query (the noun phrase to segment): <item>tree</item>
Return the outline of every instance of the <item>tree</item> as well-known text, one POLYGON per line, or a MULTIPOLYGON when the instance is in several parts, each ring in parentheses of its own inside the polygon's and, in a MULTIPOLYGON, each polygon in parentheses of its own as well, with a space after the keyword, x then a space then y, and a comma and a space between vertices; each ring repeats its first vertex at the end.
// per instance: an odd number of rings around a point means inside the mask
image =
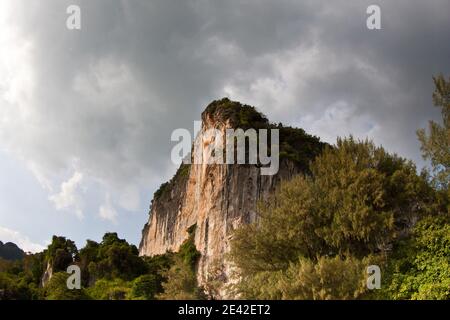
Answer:
POLYGON ((145 262, 139 256, 138 250, 135 245, 130 245, 127 241, 118 237, 117 233, 106 233, 103 238, 100 244, 89 240, 84 248, 80 252, 80 258, 83 272, 88 275, 88 280, 85 275, 84 281, 94 281, 99 278, 105 278, 110 279, 119 278, 129 281, 147 272, 147 268, 145 262))
POLYGON ((85 246, 79 252, 82 281, 83 285, 87 286, 96 281, 94 276, 95 270, 95 262, 98 261, 98 250, 100 246, 97 242, 88 239, 85 246), (91 272, 90 270, 91 267, 91 272))
POLYGON ((39 285, 41 281, 42 275, 44 273, 45 269, 45 254, 42 252, 39 253, 31 254, 26 255, 23 260, 23 265, 25 272, 29 273, 30 281, 37 285, 39 285))
POLYGON ((435 86, 435 90, 433 94, 433 101, 434 105, 441 108, 442 121, 442 125, 432 121, 429 122, 428 135, 424 129, 417 130, 417 134, 421 144, 421 148, 424 159, 430 160, 435 176, 435 182, 438 187, 447 190, 449 193, 450 171, 450 77, 447 82, 442 74, 433 78, 435 86))
MULTIPOLYGON (((238 285, 233 289, 245 297, 255 298, 267 297, 261 286, 256 286, 248 297, 248 289, 254 281, 261 283, 266 280, 273 284, 289 278, 294 269, 302 270, 301 274, 310 274, 323 287, 316 289, 331 294, 301 294, 292 296, 279 285, 269 286, 272 297, 308 297, 312 298, 355 297, 355 292, 360 292, 358 288, 350 288, 348 292, 332 293, 340 286, 346 286, 347 279, 340 277, 335 282, 325 281, 333 268, 325 267, 331 264, 341 268, 346 263, 352 266, 362 266, 361 261, 365 261, 369 258, 381 261, 382 256, 398 237, 405 234, 418 217, 427 213, 428 208, 427 204, 433 202, 434 192, 428 185, 425 178, 416 174, 416 168, 412 163, 397 156, 388 154, 384 149, 368 141, 356 141, 351 137, 347 139, 338 139, 336 148, 326 148, 323 153, 314 160, 310 167, 311 176, 299 175, 288 181, 282 182, 280 188, 270 199, 259 204, 259 215, 257 223, 243 226, 235 232, 231 244, 230 260, 236 265, 238 272, 238 285)), ((291 280, 284 283, 302 284, 291 280)))
POLYGON ((163 292, 157 296, 159 299, 168 300, 191 300, 204 299, 205 297, 202 288, 198 287, 196 276, 195 268, 201 253, 196 249, 194 241, 196 226, 194 223, 187 231, 189 235, 188 239, 185 240, 177 253, 172 255, 172 263, 169 269, 162 272, 162 276, 167 280, 162 283, 163 292))
POLYGON ((125 300, 130 298, 131 287, 131 283, 118 278, 114 279, 100 279, 95 282, 95 284, 87 289, 88 294, 94 299, 99 300, 125 300))
POLYGON ((78 259, 78 249, 73 241, 64 237, 53 235, 52 242, 45 251, 45 255, 46 259, 51 265, 53 269, 53 272, 66 271, 67 267, 76 260, 78 259))
POLYGON ((298 261, 290 263, 288 268, 284 270, 258 272, 252 277, 246 277, 236 285, 233 289, 242 296, 247 299, 263 299, 278 300, 285 299, 289 300, 310 299, 353 299, 358 297, 366 291, 366 267, 376 261, 368 258, 364 259, 359 259, 350 256, 345 258, 323 256, 318 258, 316 262, 309 259, 301 258, 298 261))
POLYGON ((418 222, 412 231, 411 236, 395 244, 393 250, 393 254, 387 266, 382 282, 381 290, 374 295, 374 298, 391 299, 439 299, 450 300, 450 217, 446 214, 440 214, 427 217, 418 222))
POLYGON ((64 272, 58 272, 54 274, 45 288, 45 298, 48 300, 88 300, 90 297, 86 294, 84 289, 68 289, 67 284, 67 278, 70 276, 64 272))
POLYGON ((35 297, 36 292, 31 287, 30 289, 27 282, 22 280, 20 276, 9 273, 4 271, 0 273, 0 300, 29 300, 35 297))
POLYGON ((152 300, 156 298, 156 295, 162 292, 161 277, 157 274, 147 274, 139 277, 133 280, 132 284, 131 293, 132 298, 135 299, 152 300))
POLYGON ((162 284, 164 291, 158 297, 159 299, 166 300, 197 300, 203 298, 203 294, 201 289, 197 285, 195 270, 192 269, 190 265, 186 263, 183 258, 179 256, 175 256, 173 264, 164 274, 167 281, 162 284))

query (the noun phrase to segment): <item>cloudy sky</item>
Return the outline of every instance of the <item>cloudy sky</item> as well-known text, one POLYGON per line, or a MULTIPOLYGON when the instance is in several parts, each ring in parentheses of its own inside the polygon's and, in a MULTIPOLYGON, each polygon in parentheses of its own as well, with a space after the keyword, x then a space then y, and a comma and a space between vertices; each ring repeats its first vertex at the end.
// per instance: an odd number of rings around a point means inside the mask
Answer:
POLYGON ((105 231, 116 231, 132 243, 138 244, 153 193, 159 185, 173 175, 175 167, 170 160, 170 134, 174 128, 191 128, 209 101, 226 96, 256 106, 273 121, 299 126, 329 142, 351 133, 358 137, 369 137, 389 150, 412 159, 423 166, 414 130, 426 125, 428 119, 438 119, 439 113, 431 105, 432 75, 439 73, 450 74, 450 2, 446 0, 351 1, 251 0, 229 1, 183 0, 128 1, 108 0, 0 0, 0 240, 15 242, 27 250, 37 251, 47 244, 53 234, 68 236, 82 246, 87 238, 99 241, 105 231), (81 7, 81 30, 70 30, 66 28, 67 8, 71 3, 81 7), (381 7, 381 30, 368 30, 366 9, 372 3, 381 7))

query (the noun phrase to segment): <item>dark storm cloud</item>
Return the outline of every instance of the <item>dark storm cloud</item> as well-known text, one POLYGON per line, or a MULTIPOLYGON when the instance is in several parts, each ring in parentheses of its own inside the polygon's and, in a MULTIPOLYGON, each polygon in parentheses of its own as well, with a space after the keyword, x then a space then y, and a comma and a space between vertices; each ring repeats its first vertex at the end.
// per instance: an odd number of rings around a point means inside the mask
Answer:
POLYGON ((61 180, 60 174, 74 170, 100 183, 106 192, 122 192, 123 186, 141 188, 155 185, 172 174, 173 166, 170 162, 170 132, 177 127, 191 128, 208 101, 225 95, 254 104, 274 120, 300 125, 332 142, 337 135, 353 133, 361 137, 369 136, 391 149, 416 160, 420 158, 414 131, 438 113, 431 108, 432 75, 441 72, 450 74, 449 18, 450 6, 449 1, 377 1, 382 11, 382 30, 370 31, 365 27, 366 9, 372 1, 152 1, 18 1, 14 3, 6 26, 15 32, 14 39, 4 40, 3 63, 9 63, 10 56, 24 55, 16 63, 24 72, 11 75, 18 81, 3 84, 4 92, 14 91, 14 99, 1 99, 3 123, 0 133, 0 144, 27 161, 38 176, 53 183, 61 180), (79 4, 82 11, 82 30, 70 31, 65 27, 66 9, 69 4, 79 4), (10 83, 23 84, 20 91, 10 83))

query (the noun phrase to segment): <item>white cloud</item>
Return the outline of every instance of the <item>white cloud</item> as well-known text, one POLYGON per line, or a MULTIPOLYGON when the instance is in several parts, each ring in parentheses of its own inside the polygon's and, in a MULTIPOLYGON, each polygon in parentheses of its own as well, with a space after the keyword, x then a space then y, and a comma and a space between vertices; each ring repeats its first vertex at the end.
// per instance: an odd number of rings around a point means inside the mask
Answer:
POLYGON ((130 185, 129 185, 120 192, 119 203, 120 206, 125 209, 129 211, 137 211, 140 205, 140 197, 139 190, 136 186, 130 185))
POLYGON ((73 175, 70 179, 66 181, 61 184, 61 190, 59 193, 49 196, 49 199, 54 205, 57 210, 64 210, 73 207, 76 214, 79 219, 83 218, 82 206, 82 202, 81 198, 78 194, 83 177, 82 173, 75 171, 73 175))
POLYGON ((20 248, 26 252, 30 252, 34 253, 39 252, 45 249, 45 246, 42 245, 37 243, 33 243, 29 238, 21 234, 20 232, 3 227, 0 226, 0 239, 3 243, 8 242, 12 242, 19 246, 20 248))
POLYGON ((108 196, 107 194, 106 199, 104 204, 100 206, 99 211, 99 215, 102 219, 107 220, 115 224, 117 223, 117 216, 118 216, 117 212, 113 206, 109 195, 108 196))
POLYGON ((367 137, 373 137, 378 127, 378 125, 372 122, 369 116, 362 114, 358 114, 356 106, 350 105, 344 101, 338 101, 325 108, 325 111, 317 117, 310 115, 300 118, 299 123, 300 127, 304 128, 309 133, 320 136, 322 140, 332 144, 336 142, 336 137, 347 137, 350 135, 363 139, 367 137))

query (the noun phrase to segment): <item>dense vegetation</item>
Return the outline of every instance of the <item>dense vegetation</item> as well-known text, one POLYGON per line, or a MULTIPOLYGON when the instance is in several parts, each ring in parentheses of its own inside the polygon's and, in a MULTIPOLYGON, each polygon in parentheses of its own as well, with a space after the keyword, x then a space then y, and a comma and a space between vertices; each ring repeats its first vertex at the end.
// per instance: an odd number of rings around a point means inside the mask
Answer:
MULTIPOLYGON (((255 107, 232 101, 227 98, 214 101, 208 105, 202 115, 203 118, 207 113, 220 121, 229 121, 232 127, 236 128, 240 128, 244 130, 251 128, 258 129, 279 129, 280 158, 288 158, 303 169, 307 170, 309 161, 320 153, 326 144, 320 141, 318 137, 312 136, 306 133, 303 129, 286 126, 280 123, 276 124, 270 123, 265 115, 257 111, 255 107)), ((268 148, 270 148, 270 139, 269 144, 268 148)))
MULTIPOLYGON (((338 141, 336 148, 328 148, 311 165, 312 174, 308 176, 301 175, 283 183, 271 199, 260 204, 258 223, 244 226, 235 232, 230 258, 240 270, 238 284, 232 288, 244 297, 254 299, 341 299, 362 297, 366 290, 366 267, 373 264, 381 266, 390 259, 389 254, 393 245, 398 249, 398 243, 417 219, 436 216, 435 220, 428 220, 436 230, 436 235, 444 234, 446 212, 444 203, 439 203, 439 196, 428 184, 425 176, 417 176, 415 165, 389 153, 367 141, 358 141, 350 138, 338 141)), ((441 260, 437 260, 436 271, 444 275, 429 278, 432 284, 449 272, 449 243, 444 238, 441 242, 436 241, 436 251, 445 250, 441 260)), ((413 250, 414 242, 406 240, 407 248, 393 253, 403 256, 406 250, 413 250)), ((416 268, 427 268, 426 260, 416 268)), ((417 259, 407 254, 412 263, 417 259)))
POLYGON ((139 257, 137 248, 118 237, 116 233, 106 233, 100 243, 89 240, 83 248, 78 250, 73 241, 62 237, 53 236, 52 242, 44 252, 25 256, 23 260, 13 262, 0 259, 0 299, 37 299, 60 300, 94 299, 105 300, 134 299, 173 299, 185 297, 173 290, 180 283, 179 279, 184 279, 183 290, 194 293, 190 298, 201 298, 201 291, 197 285, 194 268, 199 255, 193 243, 194 227, 190 231, 191 236, 181 247, 179 253, 167 253, 163 255, 152 257, 139 257), (81 290, 71 290, 67 288, 67 279, 69 275, 66 271, 68 266, 73 264, 78 265, 81 271, 82 286, 81 290), (47 278, 48 269, 52 269, 52 276, 47 278))
MULTIPOLYGON (((359 141, 351 137, 338 140, 336 146, 327 146, 300 130, 271 124, 253 108, 224 99, 213 102, 205 112, 221 113, 242 127, 280 127, 282 153, 299 165, 308 167, 305 174, 283 182, 271 198, 262 200, 259 205, 257 223, 243 226, 236 230, 231 243, 231 251, 227 258, 236 266, 233 280, 227 289, 238 297, 254 299, 450 299, 450 82, 439 76, 434 79, 436 87, 433 97, 434 104, 441 109, 443 123, 430 122, 429 130, 418 130, 424 158, 430 161, 432 168, 419 174, 413 163, 374 145, 371 141, 359 141), (382 272, 380 289, 368 290, 366 283, 368 265, 379 265, 382 272)), ((137 248, 114 233, 106 233, 100 243, 90 240, 79 250, 71 239, 54 236, 50 245, 42 253, 28 254, 13 249, 20 257, 10 253, 12 246, 0 257, 0 299, 203 299, 212 297, 221 285, 220 280, 207 282, 204 289, 198 286, 195 271, 200 255, 194 244, 196 225, 187 229, 189 236, 177 252, 151 257, 139 257, 137 248), (66 283, 68 276, 65 269, 72 264, 79 265, 81 272, 82 290, 68 290, 66 283)), ((173 179, 154 195, 160 196, 177 181, 188 176, 190 166, 182 165, 173 179)))
POLYGON ((426 171, 417 176, 414 164, 390 153, 368 141, 355 141, 352 137, 338 140, 336 148, 328 148, 311 163, 311 175, 301 175, 283 183, 271 199, 260 203, 258 224, 242 226, 235 234, 229 259, 237 266, 236 283, 230 289, 244 298, 269 299, 341 299, 364 298, 401 299, 450 299, 450 248, 449 171, 450 155, 449 142, 450 84, 441 76, 435 78, 436 90, 433 96, 435 104, 442 108, 443 126, 431 121, 429 135, 422 129, 418 133, 425 159, 431 159, 433 170, 431 177, 426 171), (373 264, 380 266, 382 271, 382 281, 381 290, 369 291, 366 285, 367 274, 366 267, 373 264))

